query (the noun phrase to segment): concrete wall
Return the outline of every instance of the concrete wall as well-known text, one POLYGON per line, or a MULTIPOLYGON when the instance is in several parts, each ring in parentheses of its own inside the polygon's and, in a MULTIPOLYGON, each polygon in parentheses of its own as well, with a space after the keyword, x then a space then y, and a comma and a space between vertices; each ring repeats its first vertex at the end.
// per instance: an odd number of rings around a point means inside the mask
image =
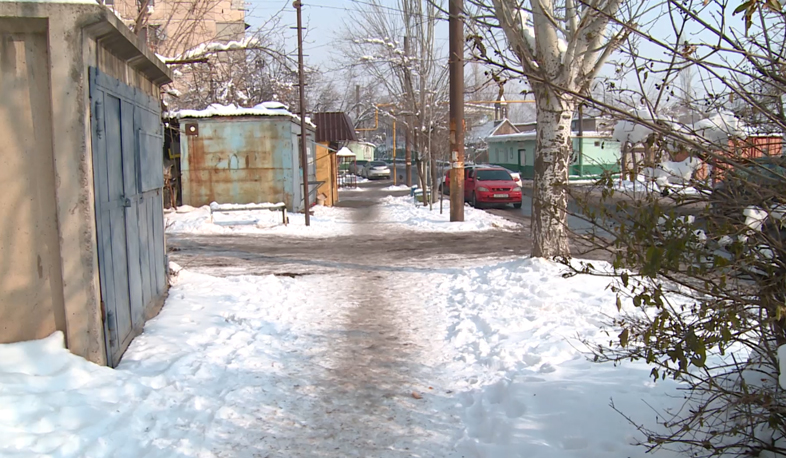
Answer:
POLYGON ((0 2, 0 131, 3 144, 0 154, 0 177, 6 191, 0 205, 0 343, 40 338, 57 329, 65 332, 68 348, 73 352, 99 364, 106 364, 96 244, 90 123, 88 65, 98 65, 100 50, 106 63, 110 48, 115 57, 114 71, 152 90, 151 77, 141 78, 141 74, 158 75, 159 81, 169 80, 168 71, 148 53, 139 50, 132 35, 108 9, 95 4, 18 3, 0 2))
POLYGON ((3 184, 3 196, 0 200, 0 305, 0 343, 46 337, 56 330, 66 331, 66 323, 57 214, 50 100, 47 37, 47 21, 39 19, 19 20, 13 29, 0 26, 9 32, 0 34, 0 101, 0 136, 3 140, 3 146, 0 150, 0 180, 3 184))

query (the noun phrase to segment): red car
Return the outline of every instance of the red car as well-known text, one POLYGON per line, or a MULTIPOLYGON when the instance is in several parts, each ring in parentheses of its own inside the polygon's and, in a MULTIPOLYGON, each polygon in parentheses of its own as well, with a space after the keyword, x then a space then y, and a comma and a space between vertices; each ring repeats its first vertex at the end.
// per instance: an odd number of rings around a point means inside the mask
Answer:
MULTIPOLYGON (((519 185, 505 168, 494 166, 465 167, 464 200, 470 202, 474 208, 484 204, 513 204, 514 208, 522 208, 522 191, 519 185)), ((447 171, 444 183, 444 189, 449 189, 449 171, 447 171)))

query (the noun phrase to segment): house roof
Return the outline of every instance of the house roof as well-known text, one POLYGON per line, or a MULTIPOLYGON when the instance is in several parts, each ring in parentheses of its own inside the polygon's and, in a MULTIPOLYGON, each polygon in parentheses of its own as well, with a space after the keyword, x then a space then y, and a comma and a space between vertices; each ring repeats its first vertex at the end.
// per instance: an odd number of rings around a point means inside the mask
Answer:
POLYGON ((507 126, 515 132, 519 132, 516 126, 507 119, 499 121, 492 120, 470 129, 465 136, 465 143, 476 143, 485 141, 487 137, 497 135, 500 130, 505 126, 507 126))
POLYGON ((342 112, 324 112, 320 113, 314 113, 313 120, 317 126, 316 133, 316 142, 356 141, 357 139, 352 121, 346 113, 342 112))

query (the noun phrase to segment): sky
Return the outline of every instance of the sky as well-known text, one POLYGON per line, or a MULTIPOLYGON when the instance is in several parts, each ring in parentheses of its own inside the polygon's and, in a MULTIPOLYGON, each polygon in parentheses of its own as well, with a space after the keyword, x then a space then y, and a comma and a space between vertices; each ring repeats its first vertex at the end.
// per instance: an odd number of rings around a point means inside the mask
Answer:
MULTIPOLYGON (((350 14, 367 6, 367 0, 302 0, 303 8, 303 25, 307 30, 304 48, 305 60, 307 65, 318 66, 324 70, 329 70, 336 65, 337 52, 335 46, 347 24, 351 21, 350 14)), ((291 0, 246 0, 247 6, 247 22, 255 28, 263 24, 265 20, 283 9, 282 19, 282 28, 296 27, 296 13, 291 0)), ((441 43, 447 44, 447 23, 437 26, 437 40, 441 43)), ((289 38, 286 43, 292 43, 291 52, 296 57, 296 30, 287 30, 289 38)), ((384 0, 380 3, 391 8, 397 8, 398 0, 384 0)))
MULTIPOLYGON (((342 35, 343 30, 351 23, 351 13, 365 7, 369 0, 303 0, 303 23, 307 30, 305 45, 306 65, 319 67, 323 74, 332 79, 340 79, 345 67, 342 67, 341 58, 336 46, 342 35)), ((281 26, 286 35, 287 50, 293 57, 297 57, 296 36, 295 30, 289 28, 296 26, 296 16, 291 0, 246 0, 248 5, 247 22, 256 28, 273 15, 283 10, 281 26)), ((715 38, 694 25, 685 37, 692 42, 701 41, 709 41, 715 38)), ((656 20, 655 31, 661 30, 664 34, 663 39, 671 32, 671 24, 667 16, 662 15, 656 20), (663 21, 662 27, 656 22, 663 21)), ((437 26, 437 35, 438 45, 447 48, 447 21, 441 21, 437 26)), ((645 41, 640 49, 641 53, 659 57, 664 55, 663 50, 645 41)), ((728 21, 740 30, 742 26, 739 15, 734 17, 727 17, 728 21)), ((392 9, 398 8, 398 0, 382 0, 383 4, 392 9)), ((694 83, 694 91, 704 93, 700 82, 697 77, 694 83)), ((610 67, 607 73, 611 75, 614 69, 610 67)))

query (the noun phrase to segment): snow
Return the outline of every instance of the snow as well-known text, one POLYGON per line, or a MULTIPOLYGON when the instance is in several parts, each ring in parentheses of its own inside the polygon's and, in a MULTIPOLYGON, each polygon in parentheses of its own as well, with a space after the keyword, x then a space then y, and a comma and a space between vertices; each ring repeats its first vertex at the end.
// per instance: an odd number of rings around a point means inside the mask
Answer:
MULTIPOLYGON (((649 404, 660 410, 679 407, 681 397, 676 398, 678 383, 668 380, 653 383, 649 375, 650 368, 642 363, 627 363, 620 367, 594 364, 586 359, 580 337, 592 343, 609 342, 609 335, 604 332, 602 324, 618 314, 613 293, 607 289, 608 279, 580 276, 562 279, 563 267, 545 260, 527 259, 476 268, 446 280, 440 286, 450 321, 447 338, 456 351, 450 371, 458 374, 464 389, 459 396, 464 433, 456 448, 467 456, 482 458, 511 457, 531 457, 644 456, 644 451, 633 444, 644 440, 626 420, 612 410, 610 403, 650 427, 657 428, 649 404)), ((680 456, 661 450, 653 455, 657 457, 680 456)), ((622 312, 633 312, 633 305, 625 303, 622 312)))
POLYGON ((188 60, 201 58, 217 52, 223 52, 233 50, 239 50, 259 48, 261 44, 257 38, 249 36, 239 41, 215 42, 203 43, 174 57, 169 57, 158 55, 159 58, 166 63, 174 61, 188 60))
POLYGON ((732 113, 727 111, 722 111, 706 119, 701 120, 697 122, 692 126, 696 134, 713 143, 722 143, 728 141, 729 137, 745 135, 747 128, 743 122, 732 113))
MULTIPOLYGON (((217 116, 288 116, 300 121, 300 116, 290 112, 285 105, 275 101, 269 101, 257 105, 251 108, 240 107, 234 104, 225 105, 217 104, 213 104, 202 110, 182 110, 170 113, 170 117, 187 118, 205 118, 217 116)), ((305 122, 312 127, 316 127, 307 117, 305 122)))
POLYGON ((406 185, 392 185, 387 187, 383 188, 383 190, 390 191, 409 191, 410 187, 406 185))
POLYGON ((777 349, 777 354, 779 366, 779 375, 778 379, 780 388, 782 389, 786 389, 786 345, 782 345, 777 349))
MULTIPOLYGON (((612 137, 617 141, 621 143, 629 142, 635 144, 644 142, 649 135, 653 132, 650 128, 641 125, 628 120, 619 120, 614 127, 612 137)), ((646 109, 638 109, 634 114, 635 117, 649 122, 654 122, 651 112, 646 109)))
POLYGON ((342 148, 338 150, 337 155, 339 157, 355 157, 356 155, 350 149, 346 147, 342 147, 342 148))
MULTIPOLYGON (((651 123, 661 124, 686 137, 692 138, 697 141, 703 141, 721 145, 731 137, 745 136, 748 129, 742 121, 735 117, 733 113, 725 111, 715 113, 692 124, 683 125, 668 117, 654 117, 649 109, 643 108, 636 110, 633 114, 634 118, 651 123)), ((629 120, 620 120, 614 125, 613 138, 621 143, 628 142, 634 144, 643 143, 652 132, 650 128, 629 120)))
MULTIPOLYGON (((245 233, 250 234, 275 234, 285 236, 312 237, 328 237, 342 235, 352 235, 356 229, 353 227, 354 215, 352 209, 318 206, 312 208, 311 226, 306 227, 304 223, 305 215, 298 213, 287 213, 291 223, 284 227, 280 211, 258 210, 220 212, 220 207, 231 208, 232 206, 212 204, 217 209, 212 212, 209 205, 187 211, 180 207, 177 212, 165 214, 167 233, 220 234, 245 233)), ((440 214, 437 207, 432 211, 421 205, 415 205, 413 198, 408 196, 396 197, 383 198, 379 206, 379 218, 376 222, 382 229, 393 231, 440 232, 457 232, 480 231, 499 229, 512 229, 518 225, 501 217, 469 207, 465 208, 465 221, 460 223, 450 223, 448 210, 440 214)), ((264 206, 267 204, 248 204, 243 207, 251 208, 264 206)), ((409 190, 404 185, 400 190, 409 190)))
MULTIPOLYGON (((610 404, 653 428, 656 415, 652 410, 679 406, 682 399, 673 380, 652 382, 644 363, 627 363, 619 367, 595 364, 585 359, 578 336, 595 343, 609 341, 601 323, 618 314, 613 295, 602 278, 562 278, 563 267, 545 260, 521 259, 500 263, 490 260, 477 268, 430 273, 426 283, 421 272, 409 273, 419 297, 398 305, 408 318, 401 337, 422 350, 415 364, 436 371, 429 379, 410 373, 410 385, 393 387, 392 394, 357 400, 360 406, 349 405, 332 374, 343 356, 333 350, 341 348, 348 313, 354 313, 353 297, 335 293, 340 301, 324 294, 356 280, 319 275, 299 278, 245 275, 220 278, 172 266, 177 275, 161 314, 147 323, 143 334, 133 341, 117 370, 97 366, 65 351, 61 332, 37 341, 0 346, 0 455, 123 457, 165 457, 274 456, 284 450, 292 457, 314 456, 315 450, 330 451, 329 456, 404 456, 392 446, 372 455, 357 455, 360 445, 382 441, 396 429, 387 422, 405 413, 413 429, 398 434, 428 434, 430 428, 450 428, 409 445, 405 456, 477 457, 644 457, 644 450, 634 445, 644 439, 610 404), (348 431, 341 420, 347 411, 361 418, 348 431), (385 410, 393 417, 380 418, 385 410)), ((675 452, 660 450, 650 455, 658 458, 678 457, 675 452)))
POLYGON ((767 211, 755 206, 747 206, 743 211, 743 215, 746 217, 745 224, 747 227, 754 231, 761 231, 761 229, 768 216, 767 211))

